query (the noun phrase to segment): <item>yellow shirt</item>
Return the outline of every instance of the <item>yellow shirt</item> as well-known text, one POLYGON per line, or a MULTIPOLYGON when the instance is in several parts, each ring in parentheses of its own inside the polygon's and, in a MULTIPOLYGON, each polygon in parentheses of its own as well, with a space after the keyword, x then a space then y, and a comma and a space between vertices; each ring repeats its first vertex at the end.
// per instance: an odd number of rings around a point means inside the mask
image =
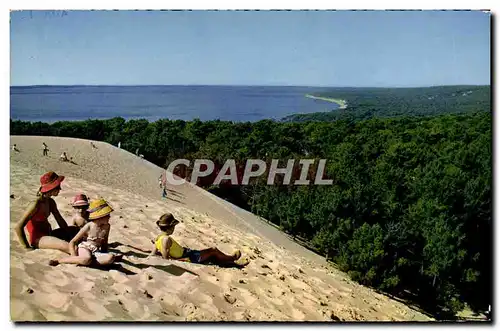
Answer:
MULTIPOLYGON (((169 256, 173 258, 177 259, 182 257, 184 252, 184 248, 180 245, 171 237, 170 237, 172 244, 169 251, 169 256)), ((161 248, 163 239, 164 238, 169 236, 165 234, 160 234, 157 238, 155 242, 155 245, 157 249, 161 252, 161 248)))

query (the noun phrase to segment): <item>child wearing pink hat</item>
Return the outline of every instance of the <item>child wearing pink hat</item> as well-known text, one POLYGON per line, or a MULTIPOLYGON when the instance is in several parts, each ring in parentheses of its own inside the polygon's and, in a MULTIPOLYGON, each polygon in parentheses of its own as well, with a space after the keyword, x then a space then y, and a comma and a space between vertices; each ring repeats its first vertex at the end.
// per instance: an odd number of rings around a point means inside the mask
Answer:
POLYGON ((72 204, 74 213, 73 214, 72 221, 73 225, 77 226, 81 229, 88 221, 89 214, 87 210, 89 205, 88 198, 85 194, 81 193, 73 197, 72 204))

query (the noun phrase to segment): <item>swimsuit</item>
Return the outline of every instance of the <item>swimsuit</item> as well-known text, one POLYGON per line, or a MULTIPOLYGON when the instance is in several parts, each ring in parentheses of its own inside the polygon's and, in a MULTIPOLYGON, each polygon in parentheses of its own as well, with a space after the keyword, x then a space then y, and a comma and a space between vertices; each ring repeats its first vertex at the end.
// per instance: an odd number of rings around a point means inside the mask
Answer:
POLYGON ((82 248, 86 249, 90 252, 92 256, 96 256, 102 254, 107 254, 100 252, 100 249, 104 238, 101 238, 97 236, 95 237, 87 237, 87 239, 79 244, 78 243, 78 248, 82 248))
POLYGON ((93 243, 88 241, 82 241, 78 246, 78 248, 84 248, 88 250, 93 254, 99 251, 99 247, 93 243))
MULTIPOLYGON (((172 244, 169 251, 169 256, 176 259, 188 258, 190 262, 195 263, 200 263, 201 253, 199 250, 194 250, 187 248, 183 247, 176 242, 172 237, 170 237, 172 244)), ((156 245, 157 250, 161 252, 163 238, 167 237, 169 236, 165 234, 160 234, 157 238, 155 242, 155 247, 156 245)))
POLYGON ((48 236, 51 234, 52 230, 51 226, 42 208, 38 208, 38 210, 26 224, 26 228, 29 234, 29 241, 32 246, 37 243, 40 238, 44 236, 48 236))
POLYGON ((33 247, 37 246, 39 239, 45 236, 53 236, 66 241, 69 241, 78 233, 79 229, 78 227, 70 226, 66 228, 58 228, 53 231, 50 224, 48 221, 48 215, 46 215, 40 205, 35 213, 27 223, 26 226, 29 236, 29 244, 33 247))

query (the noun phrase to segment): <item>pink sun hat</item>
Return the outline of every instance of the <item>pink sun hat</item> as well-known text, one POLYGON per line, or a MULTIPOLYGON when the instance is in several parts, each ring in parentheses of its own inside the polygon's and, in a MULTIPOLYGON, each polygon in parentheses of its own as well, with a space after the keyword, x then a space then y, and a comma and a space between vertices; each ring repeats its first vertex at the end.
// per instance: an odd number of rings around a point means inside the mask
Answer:
POLYGON ((87 196, 84 194, 83 193, 76 195, 73 199, 71 204, 75 207, 80 206, 88 206, 89 204, 87 196))

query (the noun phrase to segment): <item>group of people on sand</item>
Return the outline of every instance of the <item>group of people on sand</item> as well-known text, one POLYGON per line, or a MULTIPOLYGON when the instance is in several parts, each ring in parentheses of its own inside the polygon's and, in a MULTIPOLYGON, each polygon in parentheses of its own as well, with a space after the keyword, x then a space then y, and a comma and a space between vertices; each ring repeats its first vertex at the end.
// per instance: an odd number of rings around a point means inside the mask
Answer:
MULTIPOLYGON (((99 265, 108 265, 123 259, 122 255, 108 252, 108 241, 110 230, 110 220, 113 209, 106 200, 101 198, 89 201, 86 195, 82 193, 75 196, 72 201, 72 206, 74 211, 70 226, 65 220, 60 213, 53 197, 58 196, 64 178, 51 171, 41 176, 37 198, 23 215, 16 225, 15 230, 21 244, 27 249, 55 249, 70 255, 59 259, 50 260, 48 265, 55 266, 61 263, 82 265, 87 266, 95 263, 99 265), (59 226, 54 231, 47 219, 52 214, 59 226), (30 240, 28 240, 25 233, 26 228, 30 240)), ((249 262, 237 263, 241 256, 241 252, 237 250, 231 255, 225 254, 216 248, 196 250, 181 246, 171 236, 179 222, 172 214, 167 212, 159 217, 156 224, 161 232, 153 241, 153 246, 150 256, 159 255, 166 259, 174 259, 194 263, 208 264, 210 263, 225 266, 243 267, 249 262)))
MULTIPOLYGON (((60 155, 59 160, 65 162, 69 162, 73 163, 73 158, 68 158, 68 157, 65 151, 60 155)), ((43 156, 48 156, 49 148, 48 150, 48 145, 44 142, 42 142, 42 152, 43 156)), ((12 148, 13 151, 19 152, 19 151, 16 144, 14 144, 12 148)))
MULTIPOLYGON (((72 157, 70 158, 69 159, 66 152, 64 152, 60 155, 59 160, 63 162, 67 162, 74 163, 72 157)), ((42 144, 43 145, 43 149, 42 150, 43 156, 48 156, 48 152, 49 150, 47 145, 44 141, 42 144)), ((17 144, 13 144, 12 149, 12 150, 16 152, 20 152, 20 151, 17 146, 17 144)))

